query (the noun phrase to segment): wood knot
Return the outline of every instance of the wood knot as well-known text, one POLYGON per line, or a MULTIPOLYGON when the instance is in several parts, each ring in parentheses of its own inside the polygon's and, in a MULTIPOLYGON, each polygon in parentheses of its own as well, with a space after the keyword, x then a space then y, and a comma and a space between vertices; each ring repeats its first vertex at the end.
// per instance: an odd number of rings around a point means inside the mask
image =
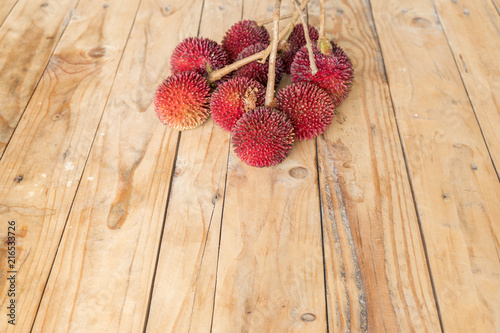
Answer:
POLYGON ((427 28, 431 26, 431 22, 427 19, 420 17, 414 17, 412 20, 412 24, 414 24, 416 26, 424 28, 427 28))
POLYGON ((311 322, 316 320, 316 316, 314 314, 310 313, 306 313, 301 316, 301 320, 305 322, 311 322))
POLYGON ((291 177, 299 179, 307 177, 307 176, 309 173, 309 172, 306 168, 302 167, 295 167, 289 170, 289 174, 291 177))
POLYGON ((21 175, 19 175, 14 178, 14 182, 19 183, 23 180, 23 176, 21 175))
POLYGON ((93 58, 99 58, 103 57, 106 53, 106 49, 105 48, 101 46, 96 46, 98 47, 95 47, 90 50, 89 49, 88 55, 93 58))
POLYGON ((49 4, 47 3, 43 3, 39 6, 42 8, 45 8, 49 6, 49 4))
POLYGON ((176 168, 175 166, 174 173, 174 177, 177 177, 183 174, 183 169, 177 166, 176 168))

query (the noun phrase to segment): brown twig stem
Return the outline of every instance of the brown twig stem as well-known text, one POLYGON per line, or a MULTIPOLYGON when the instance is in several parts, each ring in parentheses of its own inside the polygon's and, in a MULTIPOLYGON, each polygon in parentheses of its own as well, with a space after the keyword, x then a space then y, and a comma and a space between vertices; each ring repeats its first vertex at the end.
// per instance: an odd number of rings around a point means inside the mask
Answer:
MULTIPOLYGON (((258 27, 259 26, 262 26, 266 24, 272 23, 274 19, 270 18, 257 22, 258 27)), ((280 17, 280 21, 281 20, 287 19, 292 17, 294 13, 293 12, 288 14, 287 14, 280 17)))
POLYGON ((312 75, 316 74, 318 70, 315 61, 312 45, 309 34, 309 29, 307 24, 306 21, 304 13, 301 9, 297 1, 298 0, 292 0, 296 8, 299 12, 303 27, 306 41, 306 46, 308 50, 311 71, 312 75))
MULTIPOLYGON (((272 45, 269 45, 266 49, 262 51, 240 60, 233 63, 211 73, 208 77, 208 81, 211 83, 220 79, 226 75, 239 68, 253 61, 261 59, 265 62, 267 58, 271 52, 272 45)), ((289 36, 289 34, 292 30, 296 21, 299 17, 299 12, 295 10, 293 14, 292 21, 280 32, 279 39, 280 41, 289 36)), ((310 0, 303 0, 300 6, 301 10, 304 10, 310 0)))
POLYGON ((321 39, 325 37, 325 7, 324 0, 320 0, 320 22, 319 35, 319 39, 321 39))
POLYGON ((277 52, 279 40, 279 28, 280 14, 281 0, 276 0, 275 2, 273 14, 273 37, 271 45, 271 52, 269 60, 268 78, 267 85, 265 101, 265 107, 273 107, 274 94, 275 90, 275 71, 277 52))

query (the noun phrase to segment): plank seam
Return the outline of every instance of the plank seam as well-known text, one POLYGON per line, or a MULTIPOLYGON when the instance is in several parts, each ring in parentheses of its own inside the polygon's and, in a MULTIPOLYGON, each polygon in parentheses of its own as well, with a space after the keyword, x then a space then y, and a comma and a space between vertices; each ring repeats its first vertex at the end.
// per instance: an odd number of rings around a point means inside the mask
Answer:
MULTIPOLYGON (((122 60, 132 31, 136 20, 140 5, 143 0, 139 0, 136 13, 133 21, 126 41, 115 72, 112 83, 107 96, 96 130, 88 151, 87 155, 75 193, 67 216, 52 263, 51 267, 47 276, 41 296, 38 303, 37 309, 35 313, 30 331, 32 331, 39 311, 48 282, 50 278, 53 267, 58 254, 62 239, 65 233, 68 221, 70 217, 78 192, 80 186, 84 175, 86 166, 91 155, 92 149, 96 139, 102 119, 107 107, 110 95, 111 95, 122 60)), ((73 14, 74 10, 79 3, 80 0, 78 0, 76 4, 73 8, 70 13, 70 19, 73 14)), ((69 24, 67 24, 62 34, 61 35, 61 39, 64 32, 69 24)), ((35 87, 34 91, 37 89, 35 87)), ((43 75, 39 78, 43 77, 43 75)))
MULTIPOLYGON (((330 333, 329 320, 328 295, 327 276, 325 249, 324 226, 324 217, 323 215, 324 209, 322 201, 322 196, 320 182, 320 173, 319 154, 318 139, 316 136, 315 140, 316 159, 315 157, 316 164, 317 180, 318 194, 319 208, 320 212, 321 244, 323 267, 324 297, 325 295, 325 309, 326 329, 327 333, 330 333)), ((309 3, 305 9, 307 20, 308 25, 309 23, 309 3)))
POLYGON ((147 329, 148 322, 151 308, 151 303, 154 287, 158 266, 159 258, 161 250, 161 245, 163 238, 165 227, 166 220, 170 198, 172 188, 172 184, 175 173, 175 167, 177 159, 180 143, 181 131, 178 134, 174 160, 172 166, 173 166, 171 171, 169 187, 166 204, 160 236, 159 241, 159 245, 156 257, 156 261, 151 284, 151 288, 148 303, 147 309, 145 315, 145 320, 143 332, 145 333, 147 329))
POLYGON ((226 168, 225 182, 224 186, 225 188, 222 205, 221 220, 220 226, 218 252, 217 256, 216 273, 215 278, 213 303, 212 312, 212 318, 210 328, 210 333, 212 332, 213 326, 213 322, 215 310, 217 286, 218 271, 220 254, 222 229, 223 226, 224 214, 225 203, 227 191, 227 183, 229 167, 230 155, 230 144, 231 140, 229 140, 229 145, 227 161, 226 168))
POLYGON ((371 0, 365 0, 367 5, 369 17, 373 23, 372 27, 374 35, 376 39, 381 59, 383 71, 383 74, 386 80, 391 102, 390 106, 392 109, 403 155, 412 197, 413 201, 423 247, 428 271, 433 293, 435 303, 440 326, 441 332, 445 332, 438 298, 428 254, 427 246, 419 213, 418 205, 416 199, 414 187, 406 151, 402 137, 398 121, 391 90, 384 57, 379 38, 373 13, 373 9, 371 4, 371 0))
MULTIPOLYGON (((470 104, 480 131, 489 156, 494 169, 496 174, 500 183, 500 174, 495 164, 489 147, 484 134, 473 103, 463 77, 454 51, 451 45, 445 30, 445 28, 441 23, 441 18, 437 9, 435 5, 435 0, 430 0, 434 10, 437 20, 438 18, 438 23, 445 38, 449 49, 454 61, 461 80, 463 86, 470 104)), ((494 6, 496 4, 493 2, 494 6)))
POLYGON ((498 14, 500 15, 500 9, 497 5, 494 0, 491 0, 493 4, 493 5, 495 8, 498 14))
POLYGON ((327 333, 330 333, 329 320, 328 296, 327 275, 325 248, 324 223, 324 207, 322 201, 322 195, 320 183, 320 171, 319 154, 318 139, 315 137, 316 157, 317 183, 318 187, 318 194, 320 213, 321 238, 322 242, 321 243, 323 262, 324 293, 325 297, 326 323, 327 333))
POLYGON ((17 0, 15 4, 12 6, 7 15, 6 15, 4 20, 0 23, 0 27, 4 25, 3 24, 7 19, 10 15, 13 10, 17 5, 19 2, 19 0, 17 0))
MULTIPOLYGON (((203 265, 205 252, 206 252, 206 247, 210 233, 213 217, 217 204, 217 196, 214 202, 210 219, 208 226, 204 244, 203 249, 202 255, 199 266, 197 276, 195 288, 193 296, 193 304, 190 317, 188 331, 190 333, 195 305, 195 301, 199 284, 200 273, 203 265)), ((221 187, 222 173, 221 174, 216 193, 216 197, 218 194, 221 187)), ((223 200, 225 199, 226 181, 224 184, 224 195, 223 200)), ((227 180, 227 163, 226 166, 226 175, 225 180, 227 180)), ((219 244, 220 242, 220 236, 219 238, 219 244)), ((224 204, 224 200, 222 203, 224 204)))
MULTIPOLYGON (((220 255, 221 242, 222 230, 223 226, 224 214, 225 203, 227 192, 227 183, 229 168, 230 157, 231 151, 231 134, 228 144, 228 152, 226 168, 225 184, 225 188, 222 206, 221 218, 218 249, 217 255, 216 274, 215 276, 214 293, 212 311, 212 315, 210 329, 210 333, 212 333, 213 329, 214 319, 216 300, 217 291, 218 271, 220 255)), ((241 11, 240 20, 243 20, 245 0, 241 0, 241 11)))
MULTIPOLYGON (((34 94, 37 89, 40 82, 47 70, 47 68, 53 55, 57 48, 59 42, 63 36, 68 26, 72 16, 73 16, 74 10, 77 6, 81 0, 77 0, 75 4, 71 10, 68 17, 63 21, 68 23, 67 25, 63 23, 64 27, 56 43, 54 44, 53 49, 50 55, 47 59, 47 61, 43 69, 40 73, 39 77, 23 110, 11 134, 9 139, 0 155, 0 160, 2 159, 18 127, 18 126, 22 119, 29 105, 34 94)), ((16 4, 17 6, 17 1, 16 4)), ((10 16, 10 11, 9 14, 10 16)), ((15 6, 11 10, 12 10, 15 6)))
MULTIPOLYGON (((182 132, 179 132, 177 142, 174 160, 172 166, 171 176, 170 178, 169 189, 167 197, 165 210, 162 228, 160 237, 159 244, 153 276, 150 293, 146 314, 146 316, 143 333, 146 332, 149 319, 150 316, 151 304, 154 291, 154 287, 157 274, 158 267, 160 255, 162 247, 161 246, 163 239, 166 221, 172 188, 173 180, 175 173, 175 168, 177 161, 181 139, 182 132)), ((198 23, 197 36, 199 36, 202 18, 204 9, 205 1, 203 1, 201 8, 199 21, 198 23)), ((194 296, 196 296, 196 291, 194 296)), ((201 270, 201 263, 200 268, 201 270)), ((208 232, 207 235, 208 238, 208 232)), ((206 247, 206 241, 205 244, 206 247)), ((204 249, 205 252, 205 246, 204 249)))

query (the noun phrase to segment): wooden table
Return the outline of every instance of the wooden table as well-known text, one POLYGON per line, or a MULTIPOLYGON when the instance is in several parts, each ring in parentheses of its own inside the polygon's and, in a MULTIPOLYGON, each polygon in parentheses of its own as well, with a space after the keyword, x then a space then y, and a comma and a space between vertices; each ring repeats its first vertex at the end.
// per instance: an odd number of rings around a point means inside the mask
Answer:
MULTIPOLYGON (((1 332, 289 332, 500 332, 500 110, 500 0, 327 0, 327 35, 348 51, 356 71, 352 92, 327 132, 314 140, 296 143, 289 159, 273 168, 250 168, 237 159, 230 147, 230 135, 214 125, 211 119, 198 129, 180 133, 163 126, 154 115, 152 101, 155 88, 169 73, 169 57, 176 44, 186 37, 199 35, 220 41, 226 29, 242 18, 261 20, 271 16, 273 0, 2 0, 0 7, 0 224, 1 332), (9 242, 9 226, 15 226, 15 245, 9 242), (14 327, 9 321, 10 305, 14 304, 14 327)), ((319 1, 315 0, 308 7, 309 23, 319 25, 319 1)), ((283 14, 293 11, 290 1, 283 1, 283 14)))

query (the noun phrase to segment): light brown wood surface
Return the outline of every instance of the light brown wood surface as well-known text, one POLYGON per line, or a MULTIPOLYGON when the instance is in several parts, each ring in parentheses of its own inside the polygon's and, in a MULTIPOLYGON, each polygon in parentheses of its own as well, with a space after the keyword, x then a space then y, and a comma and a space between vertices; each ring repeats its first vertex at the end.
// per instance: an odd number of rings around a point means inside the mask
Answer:
MULTIPOLYGON (((325 251, 326 272, 329 295, 329 328, 336 332, 431 331, 439 331, 439 321, 409 183, 402 152, 379 47, 377 43, 376 32, 371 28, 372 20, 371 14, 364 9, 367 2, 355 0, 327 4, 326 31, 333 40, 346 50, 354 62, 355 78, 351 95, 338 109, 339 114, 327 132, 318 138, 318 148, 320 164, 320 189, 322 197, 325 251)), ((316 26, 319 21, 319 1, 313 1, 309 9, 309 20, 316 26)))
POLYGON ((5 19, 12 10, 18 1, 19 0, 4 0, 0 5, 0 25, 3 24, 3 23, 5 19))
POLYGON ((157 121, 153 111, 151 90, 152 92, 167 74, 168 60, 164 55, 172 53, 173 46, 179 42, 176 34, 165 36, 159 32, 166 30, 187 34, 195 32, 197 27, 191 27, 192 23, 197 22, 201 8, 188 2, 173 2, 170 12, 158 7, 155 1, 148 0, 141 2, 102 120, 97 131, 96 138, 75 200, 34 327, 37 331, 72 331, 81 327, 93 332, 124 331, 138 332, 142 330, 145 324, 164 218, 164 214, 179 132, 168 129, 157 121), (110 273, 110 267, 116 267, 110 273))
POLYGON ((17 126, 19 120, 24 111, 57 44, 63 32, 66 28, 74 12, 73 9, 77 1, 73 0, 53 1, 49 2, 41 0, 19 0, 8 16, 0 27, 0 107, 2 111, 0 117, 0 157, 3 155, 5 148, 17 126))
POLYGON ((390 87, 415 196, 415 201, 427 248, 431 274, 434 282, 444 330, 452 332, 496 332, 500 326, 500 317, 498 311, 500 307, 500 291, 499 287, 500 263, 498 254, 500 229, 500 186, 478 124, 463 85, 457 84, 461 82, 460 75, 432 6, 429 2, 371 0, 374 18, 387 70, 390 87))
POLYGON ((497 15, 494 5, 490 0, 482 0, 474 1, 466 0, 455 3, 444 0, 433 0, 441 25, 446 36, 465 87, 475 113, 479 121, 482 132, 498 174, 500 169, 500 57, 500 15, 497 15))
MULTIPOLYGON (((16 326, 7 325, 7 321, 0 321, 0 331, 5 332, 16 330, 27 331, 32 325, 58 246, 85 164, 103 110, 138 6, 120 6, 120 2, 106 8, 99 4, 84 1, 79 3, 65 32, 61 39, 11 140, 0 163, 0 220, 16 220, 19 228, 24 228, 26 232, 19 244, 17 264, 18 273, 17 277, 18 293, 17 301, 18 321, 16 326)), ((1 304, 4 309, 9 301, 6 290, 7 284, 2 279, 1 304)), ((7 270, 6 262, 1 262, 0 275, 4 277, 7 270)), ((2 238, 6 236, 7 229, 2 229, 2 238)))
MULTIPOLYGON (((353 0, 326 1, 326 31, 351 57, 355 71, 353 89, 328 130, 315 140, 296 143, 289 158, 275 167, 259 169, 247 166, 234 155, 229 136, 210 119, 198 129, 178 133, 157 122, 152 103, 156 86, 170 74, 170 54, 181 39, 198 35, 220 41, 226 30, 241 18, 260 20, 271 18, 274 0, 135 0, 131 1, 49 0, 5 0, 0 6, 0 162, 0 327, 0 332, 485 332, 500 331, 500 185, 498 171, 500 121, 498 87, 499 12, 497 0, 353 0), (8 325, 6 313, 9 301, 7 221, 16 220, 16 326, 8 325)), ((308 22, 319 27, 319 0, 312 0, 308 7, 308 22)), ((282 2, 282 15, 294 11, 291 1, 282 2)))

